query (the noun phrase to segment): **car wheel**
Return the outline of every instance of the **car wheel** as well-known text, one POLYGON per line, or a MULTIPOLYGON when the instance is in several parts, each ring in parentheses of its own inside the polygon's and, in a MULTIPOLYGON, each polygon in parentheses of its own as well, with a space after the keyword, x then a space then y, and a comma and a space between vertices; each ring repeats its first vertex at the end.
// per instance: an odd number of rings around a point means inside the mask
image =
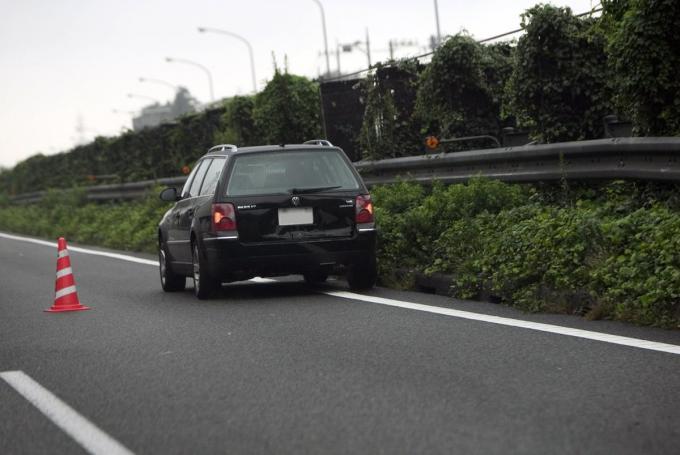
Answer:
POLYGON ((210 298, 219 287, 220 286, 220 282, 212 277, 208 272, 206 268, 203 260, 201 260, 199 249, 197 242, 192 243, 192 253, 193 271, 192 275, 194 286, 194 294, 201 300, 210 298))
POLYGON ((168 260, 168 256, 164 245, 159 242, 159 266, 160 278, 162 289, 166 292, 175 292, 184 290, 186 285, 186 277, 174 273, 171 265, 168 260))
POLYGON ((377 278, 377 267, 374 255, 368 261, 354 264, 349 267, 347 273, 347 279, 349 286, 352 290, 366 290, 375 286, 377 278))
POLYGON ((306 283, 311 284, 319 284, 325 282, 330 274, 320 270, 316 270, 311 272, 305 273, 303 275, 306 283))

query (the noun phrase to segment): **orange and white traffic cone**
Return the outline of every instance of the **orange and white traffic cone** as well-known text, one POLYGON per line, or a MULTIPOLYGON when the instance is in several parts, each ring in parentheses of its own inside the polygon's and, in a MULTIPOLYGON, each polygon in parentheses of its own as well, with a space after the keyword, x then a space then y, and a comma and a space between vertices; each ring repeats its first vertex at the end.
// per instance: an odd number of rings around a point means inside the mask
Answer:
POLYGON ((61 236, 58 240, 58 252, 57 267, 55 289, 55 300, 52 307, 43 311, 50 312, 59 312, 72 311, 89 310, 90 308, 80 304, 77 293, 69 256, 65 239, 61 236))

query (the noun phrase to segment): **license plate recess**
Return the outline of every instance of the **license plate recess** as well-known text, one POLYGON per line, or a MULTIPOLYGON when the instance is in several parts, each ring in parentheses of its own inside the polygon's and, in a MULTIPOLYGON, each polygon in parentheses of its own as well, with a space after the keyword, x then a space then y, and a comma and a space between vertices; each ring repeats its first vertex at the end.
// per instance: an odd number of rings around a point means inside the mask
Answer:
POLYGON ((313 207, 296 207, 292 208, 278 208, 278 223, 280 226, 299 225, 304 225, 313 224, 313 207))

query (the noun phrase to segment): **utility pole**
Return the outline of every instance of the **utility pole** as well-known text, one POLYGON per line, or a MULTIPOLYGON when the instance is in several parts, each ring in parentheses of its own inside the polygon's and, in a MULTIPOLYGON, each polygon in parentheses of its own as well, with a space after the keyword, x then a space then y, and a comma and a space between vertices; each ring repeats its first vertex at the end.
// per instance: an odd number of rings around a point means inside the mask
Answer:
POLYGON ((435 13, 436 25, 437 37, 437 41, 436 46, 438 47, 441 43, 441 39, 440 26, 439 17, 438 4, 437 0, 434 0, 435 13))
POLYGON ((369 34, 368 28, 366 28, 366 51, 368 62, 368 66, 369 68, 372 66, 371 61, 370 47, 369 34))
POLYGON ((337 72, 339 77, 341 74, 340 55, 341 51, 341 47, 337 40, 336 41, 336 54, 337 72))
POLYGON ((418 45, 418 42, 413 40, 402 40, 390 39, 388 43, 389 45, 389 49, 390 60, 394 60, 394 53, 397 48, 402 47, 413 47, 418 45))

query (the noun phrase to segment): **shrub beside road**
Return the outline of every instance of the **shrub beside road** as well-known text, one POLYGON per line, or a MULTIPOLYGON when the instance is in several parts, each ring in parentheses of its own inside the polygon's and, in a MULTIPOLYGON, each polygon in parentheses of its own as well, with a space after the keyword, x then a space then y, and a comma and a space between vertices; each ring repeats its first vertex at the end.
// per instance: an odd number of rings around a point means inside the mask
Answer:
POLYGON ((22 206, 4 204, 0 200, 0 230, 55 239, 61 236, 65 237, 68 241, 117 249, 132 251, 155 253, 157 225, 162 216, 169 207, 167 203, 161 202, 156 193, 143 200, 123 203, 86 203, 85 192, 78 190, 50 191, 40 203, 22 206))
POLYGON ((403 183, 396 188, 378 188, 374 192, 380 229, 380 270, 383 281, 392 285, 412 282, 403 269, 420 272, 450 274, 453 278, 452 295, 461 298, 489 298, 529 311, 577 313, 593 319, 608 318, 658 326, 680 328, 680 213, 680 199, 677 187, 618 182, 569 188, 566 184, 547 187, 510 185, 495 181, 473 180, 467 185, 435 186, 428 192, 418 185, 403 183))
MULTIPOLYGON (((680 329, 680 193, 676 186, 617 182, 599 185, 555 186, 512 185, 478 178, 467 183, 447 186, 436 184, 430 188, 407 182, 372 189, 379 226, 379 263, 380 279, 384 285, 403 288, 413 287, 415 273, 441 273, 453 276, 451 295, 455 297, 491 299, 528 311, 575 313, 594 319, 606 318, 680 329)), ((38 205, 16 206, 0 202, 0 230, 51 238, 66 236, 69 241, 131 251, 156 252, 156 225, 168 207, 153 194, 143 201, 113 204, 84 203, 84 193, 74 190, 68 192, 53 192, 38 205)))

